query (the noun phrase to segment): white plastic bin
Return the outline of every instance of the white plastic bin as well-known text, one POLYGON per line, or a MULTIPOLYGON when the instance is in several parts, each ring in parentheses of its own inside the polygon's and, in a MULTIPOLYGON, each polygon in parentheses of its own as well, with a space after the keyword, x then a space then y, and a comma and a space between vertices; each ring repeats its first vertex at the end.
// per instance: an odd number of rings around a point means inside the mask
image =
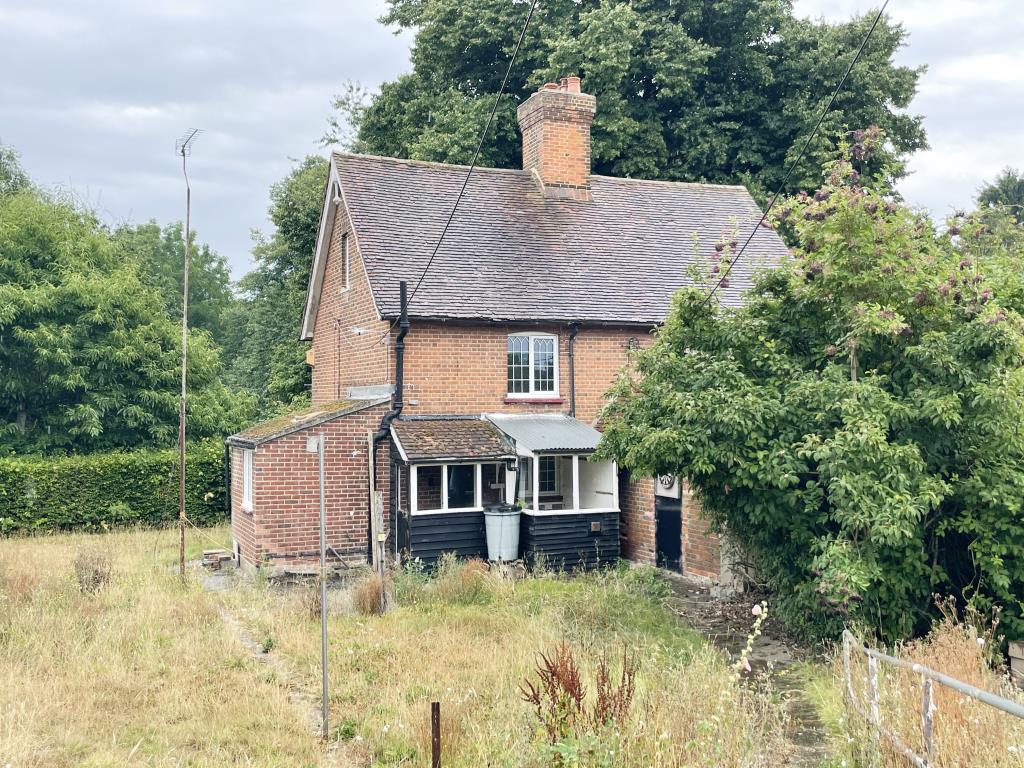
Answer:
POLYGON ((501 504, 484 507, 485 525, 488 554, 488 559, 492 561, 512 561, 518 559, 520 524, 520 508, 509 505, 501 504))

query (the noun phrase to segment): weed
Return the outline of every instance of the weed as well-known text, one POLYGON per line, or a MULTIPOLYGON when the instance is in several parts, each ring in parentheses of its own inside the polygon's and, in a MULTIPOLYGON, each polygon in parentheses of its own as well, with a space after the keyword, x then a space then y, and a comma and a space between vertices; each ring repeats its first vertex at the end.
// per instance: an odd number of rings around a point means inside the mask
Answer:
POLYGON ((358 722, 352 719, 345 719, 335 728, 333 736, 334 740, 339 741, 350 741, 355 738, 358 732, 358 722))
POLYGON ((77 583, 80 591, 84 594, 94 594, 103 588, 110 581, 112 569, 110 555, 96 547, 80 550, 75 560, 74 567, 77 583))
POLYGON ((310 619, 320 621, 322 613, 322 597, 319 583, 314 583, 302 589, 301 598, 302 611, 310 619))
POLYGON ((374 573, 356 585, 352 591, 353 607, 358 614, 367 616, 383 614, 387 608, 387 595, 389 588, 387 580, 379 574, 374 573))
POLYGON ((275 641, 272 635, 268 634, 263 637, 260 643, 260 647, 261 651, 265 654, 269 653, 274 649, 275 645, 275 641))

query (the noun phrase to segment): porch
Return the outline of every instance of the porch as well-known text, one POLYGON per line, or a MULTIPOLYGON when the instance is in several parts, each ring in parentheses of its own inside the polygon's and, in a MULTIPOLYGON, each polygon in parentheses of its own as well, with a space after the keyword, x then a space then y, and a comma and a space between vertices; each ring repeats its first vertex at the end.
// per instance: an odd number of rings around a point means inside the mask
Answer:
POLYGON ((482 417, 418 417, 397 420, 391 429, 399 464, 397 527, 399 552, 429 564, 448 551, 462 557, 488 557, 484 509, 509 504, 520 508, 518 556, 531 562, 542 558, 554 567, 594 567, 619 558, 618 472, 614 462, 590 460, 601 434, 588 425, 565 415, 517 415, 495 414, 482 417))

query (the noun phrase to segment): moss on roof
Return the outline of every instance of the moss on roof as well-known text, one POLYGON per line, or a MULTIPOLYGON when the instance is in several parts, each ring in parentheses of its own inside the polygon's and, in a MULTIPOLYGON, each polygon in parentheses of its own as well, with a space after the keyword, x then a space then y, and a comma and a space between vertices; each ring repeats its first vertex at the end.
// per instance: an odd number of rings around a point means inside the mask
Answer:
POLYGON ((378 400, 343 400, 312 406, 286 413, 253 425, 229 437, 226 442, 255 445, 269 441, 311 426, 317 425, 338 417, 386 402, 387 398, 378 400))

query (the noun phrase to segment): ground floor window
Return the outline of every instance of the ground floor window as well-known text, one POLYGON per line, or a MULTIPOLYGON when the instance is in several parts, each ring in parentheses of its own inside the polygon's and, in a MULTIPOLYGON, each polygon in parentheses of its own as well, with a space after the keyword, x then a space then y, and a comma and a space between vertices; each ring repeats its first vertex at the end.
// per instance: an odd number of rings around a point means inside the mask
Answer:
POLYGON ((618 478, 616 465, 610 461, 591 461, 587 454, 552 454, 519 459, 518 499, 523 509, 539 512, 576 511, 610 511, 618 508, 617 488, 618 478))
POLYGON ((411 466, 410 497, 410 508, 415 513, 443 512, 452 511, 468 511, 482 508, 484 494, 481 463, 454 463, 453 464, 415 465, 411 466))
POLYGON ((242 507, 247 510, 252 510, 253 506, 253 473, 254 451, 250 449, 242 449, 242 507))

